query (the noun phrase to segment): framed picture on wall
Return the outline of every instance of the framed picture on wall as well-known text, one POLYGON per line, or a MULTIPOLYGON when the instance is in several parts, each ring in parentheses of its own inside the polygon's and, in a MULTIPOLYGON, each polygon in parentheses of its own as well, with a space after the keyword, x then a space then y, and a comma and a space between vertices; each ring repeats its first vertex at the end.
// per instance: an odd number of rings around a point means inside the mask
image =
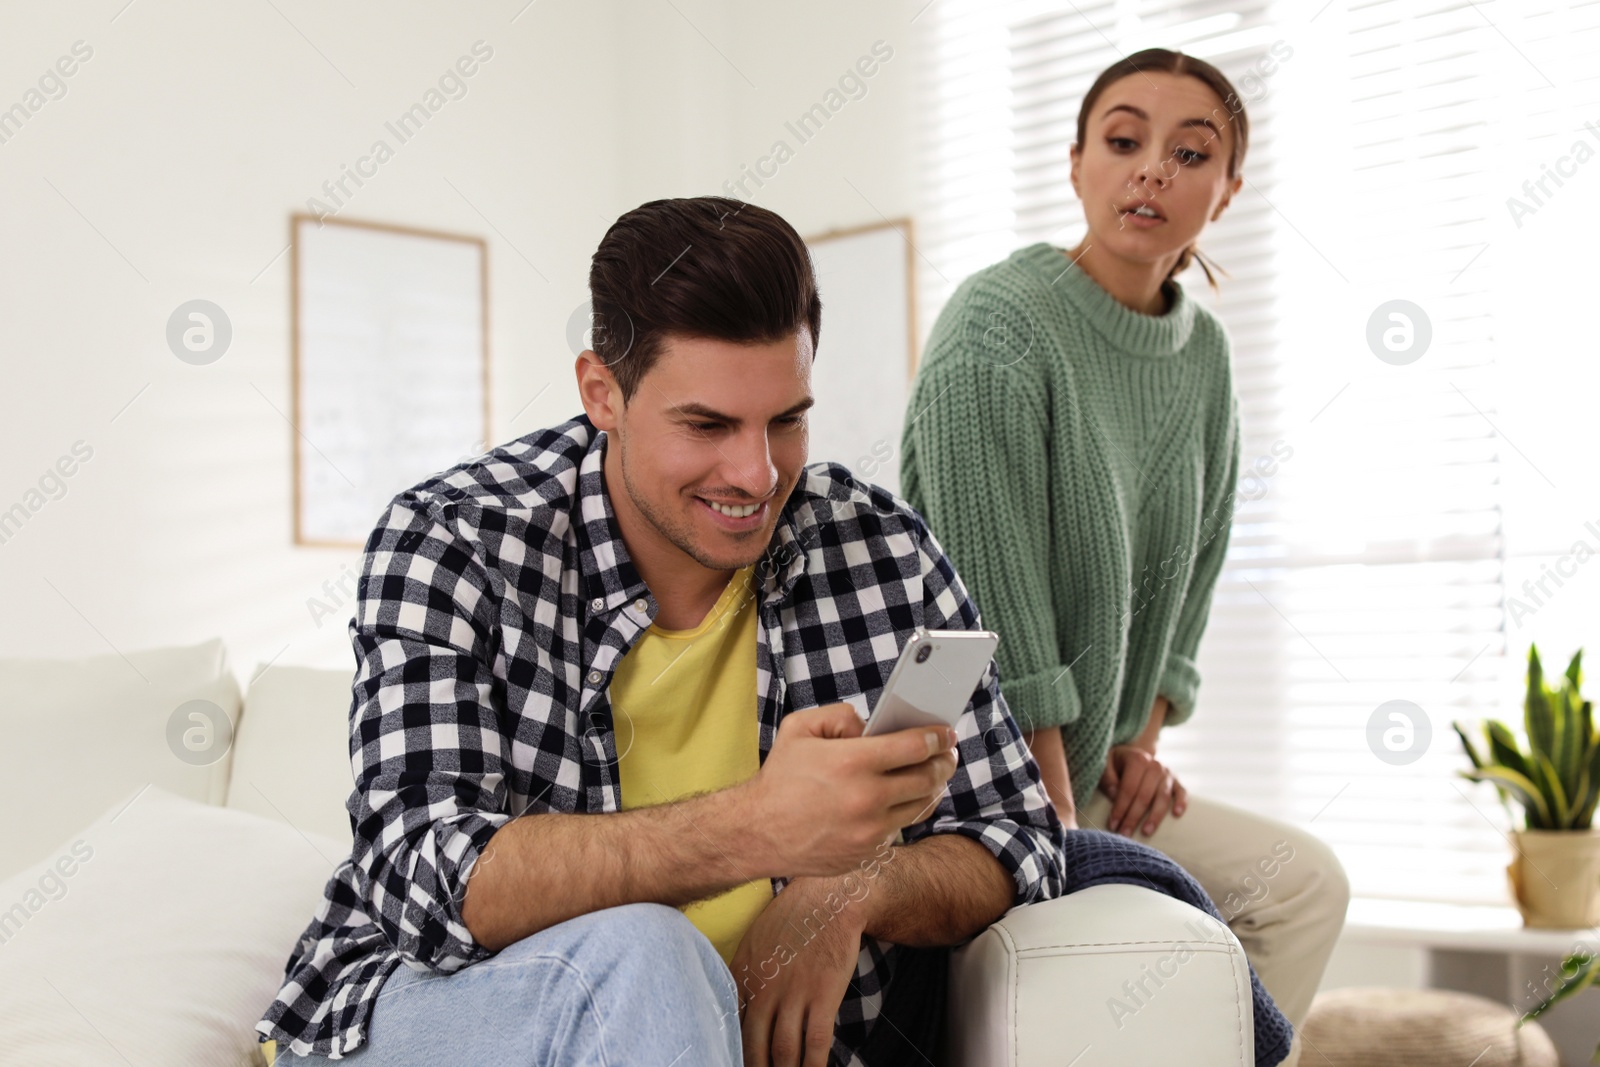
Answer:
POLYGON ((848 466, 856 477, 898 493, 900 434, 917 356, 914 308, 914 269, 910 218, 827 232, 805 239, 813 261, 823 308, 822 326, 811 379, 816 405, 811 409, 809 462, 832 461, 848 466))
POLYGON ((362 546, 395 493, 487 449, 489 436, 487 249, 482 238, 391 225, 295 215, 291 220, 291 317, 293 428, 294 543, 336 547, 362 546))

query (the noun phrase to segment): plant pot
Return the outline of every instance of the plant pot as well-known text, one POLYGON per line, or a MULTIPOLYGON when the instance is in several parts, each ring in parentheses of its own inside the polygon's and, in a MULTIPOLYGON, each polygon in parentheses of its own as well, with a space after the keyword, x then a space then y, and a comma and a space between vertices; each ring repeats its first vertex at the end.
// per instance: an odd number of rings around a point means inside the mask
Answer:
POLYGON ((1516 853, 1507 871, 1513 895, 1526 927, 1570 929, 1590 928, 1600 924, 1600 828, 1582 831, 1514 830, 1516 853))

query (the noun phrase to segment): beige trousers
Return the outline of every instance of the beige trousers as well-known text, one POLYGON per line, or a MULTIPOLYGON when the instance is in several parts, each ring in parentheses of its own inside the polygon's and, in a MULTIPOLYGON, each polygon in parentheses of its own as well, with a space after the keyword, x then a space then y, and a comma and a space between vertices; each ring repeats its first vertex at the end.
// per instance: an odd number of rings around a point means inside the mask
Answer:
MULTIPOLYGON (((1344 871, 1332 849, 1304 829, 1192 794, 1183 817, 1166 816, 1150 837, 1137 828, 1131 840, 1154 847, 1183 867, 1202 885, 1241 944, 1262 983, 1296 1031, 1295 1045, 1284 1064, 1291 1067, 1299 1061, 1301 1029, 1345 919, 1350 887, 1344 871)), ((1113 802, 1098 790, 1077 815, 1080 828, 1105 830, 1113 802)))

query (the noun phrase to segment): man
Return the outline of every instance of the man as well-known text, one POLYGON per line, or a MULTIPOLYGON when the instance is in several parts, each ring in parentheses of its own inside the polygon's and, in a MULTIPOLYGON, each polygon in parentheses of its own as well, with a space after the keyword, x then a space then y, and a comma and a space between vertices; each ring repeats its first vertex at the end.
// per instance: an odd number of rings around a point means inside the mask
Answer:
POLYGON ((915 627, 977 629, 980 619, 938 543, 904 502, 830 464, 806 465, 810 372, 822 310, 801 238, 776 214, 721 197, 649 202, 618 219, 595 252, 590 278, 596 338, 574 367, 585 415, 509 443, 398 495, 368 541, 352 635, 357 661, 351 716, 353 853, 334 873, 258 1031, 278 1040, 282 1063, 354 1056, 366 1064, 625 1064, 882 1065, 936 1055, 945 954, 1016 905, 1059 895, 1064 834, 989 667, 957 725, 862 737, 863 719, 915 627))

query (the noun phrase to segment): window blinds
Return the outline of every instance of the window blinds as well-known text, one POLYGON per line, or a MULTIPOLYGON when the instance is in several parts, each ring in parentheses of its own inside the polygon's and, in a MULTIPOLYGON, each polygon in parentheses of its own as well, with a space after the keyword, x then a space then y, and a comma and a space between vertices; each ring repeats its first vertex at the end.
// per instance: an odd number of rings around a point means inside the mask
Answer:
POLYGON ((1072 247, 1085 230, 1068 174, 1078 106, 1097 73, 1120 56, 1156 44, 1206 58, 1230 76, 1248 108, 1252 132, 1241 193, 1201 238, 1201 250, 1229 272, 1214 295, 1197 265, 1180 279, 1229 329, 1245 433, 1236 522, 1200 658, 1203 680, 1196 717, 1163 735, 1163 750, 1193 791, 1309 826, 1337 848, 1360 895, 1503 903, 1510 820, 1491 789, 1458 779, 1465 761, 1449 723, 1495 716, 1519 726, 1522 667, 1530 639, 1560 665, 1580 641, 1600 639, 1600 565, 1544 589, 1534 609, 1521 587, 1556 567, 1576 573, 1575 542, 1585 535, 1600 554, 1600 488, 1587 406, 1600 396, 1595 343, 1583 320, 1596 247, 1600 160, 1579 162, 1581 138, 1600 152, 1600 67, 1600 4, 1592 0, 1439 0, 1011 3, 941 0, 925 12, 923 199, 918 215, 920 321, 925 332, 959 279, 1036 240, 1072 247), (1385 332, 1414 346, 1398 354, 1382 345, 1385 332))

